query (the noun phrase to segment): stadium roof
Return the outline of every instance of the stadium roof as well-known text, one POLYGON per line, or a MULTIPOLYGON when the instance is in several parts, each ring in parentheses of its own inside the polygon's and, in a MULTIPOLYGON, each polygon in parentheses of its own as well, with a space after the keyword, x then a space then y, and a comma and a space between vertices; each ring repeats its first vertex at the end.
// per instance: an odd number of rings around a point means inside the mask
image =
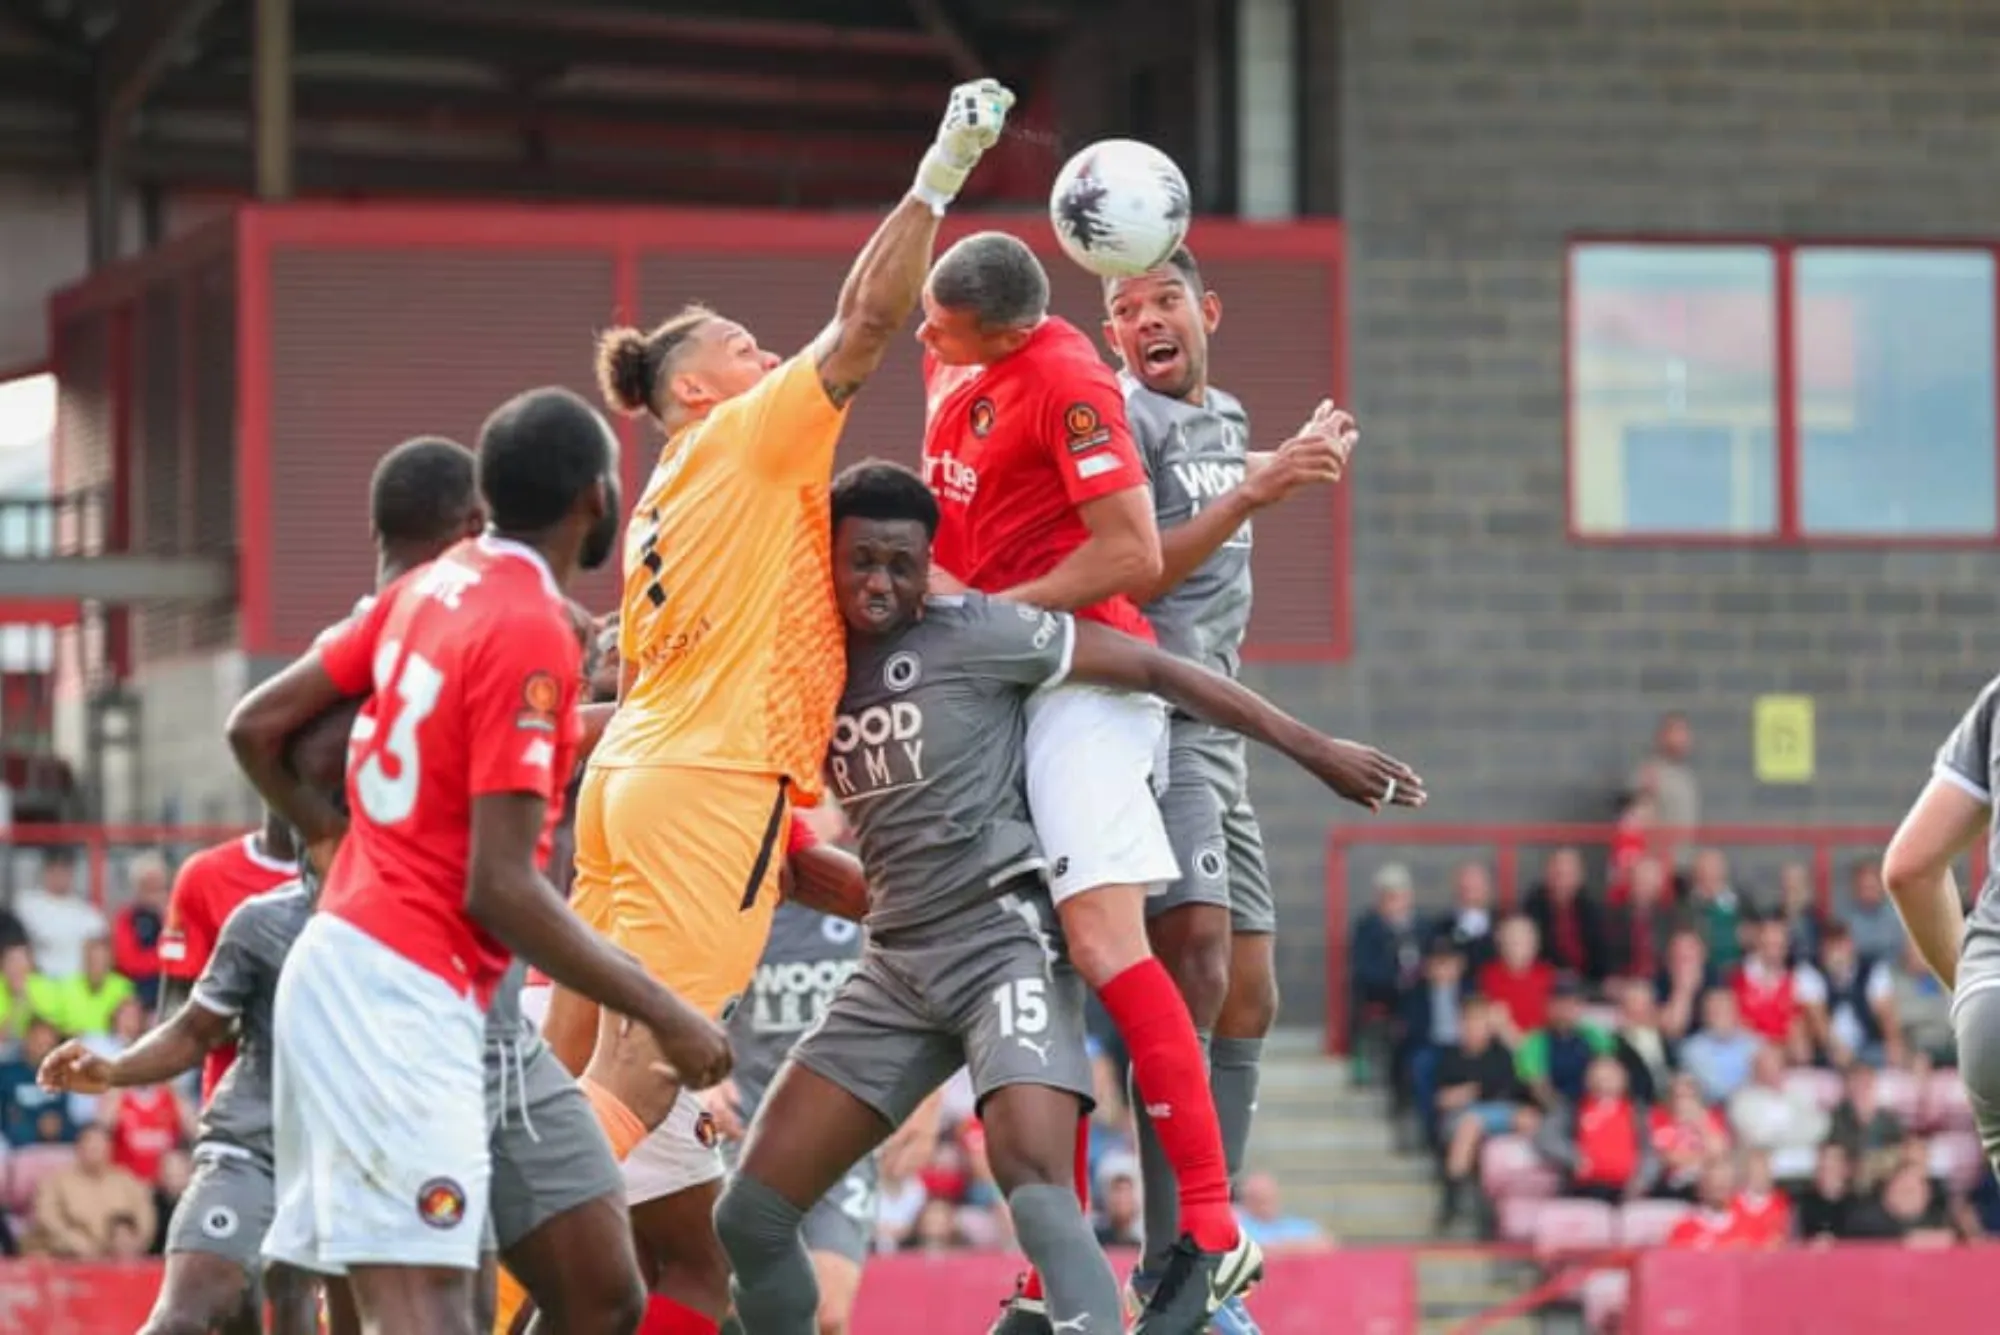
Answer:
MULTIPOLYGON (((591 197, 730 204, 833 205, 876 201, 902 187, 953 82, 977 72, 1031 84, 1056 41, 1103 0, 728 0, 727 4, 629 0, 292 0, 296 183, 300 192, 591 197)), ((87 169, 102 126, 123 128, 122 173, 132 183, 237 192, 251 185, 253 0, 0 0, 0 169, 87 169)))

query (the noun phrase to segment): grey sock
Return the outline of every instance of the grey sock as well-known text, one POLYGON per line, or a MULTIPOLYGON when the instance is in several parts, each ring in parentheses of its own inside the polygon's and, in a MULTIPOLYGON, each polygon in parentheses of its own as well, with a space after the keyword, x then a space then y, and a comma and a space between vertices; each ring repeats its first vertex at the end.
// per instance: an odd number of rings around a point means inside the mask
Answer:
POLYGON ((717 1234, 732 1267, 730 1286, 737 1321, 746 1335, 817 1335, 818 1293, 814 1271, 800 1232, 802 1212, 773 1190, 741 1174, 732 1177, 713 1211, 717 1234))
POLYGON ((1227 1171, 1233 1188, 1242 1173, 1258 1094, 1263 1043, 1261 1038, 1218 1037, 1212 1042, 1210 1063, 1212 1093, 1220 1126, 1227 1171))
MULTIPOLYGON (((1128 1076, 1128 1101, 1134 1116, 1141 1177, 1143 1216, 1143 1248, 1140 1265, 1147 1274, 1157 1277, 1166 1264, 1168 1254, 1179 1236, 1178 1182, 1172 1166, 1159 1143, 1136 1087, 1136 1080, 1128 1076)), ((1206 1033, 1198 1033, 1205 1057, 1210 1053, 1211 1037, 1206 1033)))
POLYGON ((1119 1285, 1085 1218, 1073 1188, 1050 1185, 1031 1185, 1018 1188, 1007 1197, 1016 1235, 1023 1252, 1041 1276, 1050 1322, 1055 1329, 1079 1331, 1089 1335, 1114 1335, 1124 1329, 1119 1285))

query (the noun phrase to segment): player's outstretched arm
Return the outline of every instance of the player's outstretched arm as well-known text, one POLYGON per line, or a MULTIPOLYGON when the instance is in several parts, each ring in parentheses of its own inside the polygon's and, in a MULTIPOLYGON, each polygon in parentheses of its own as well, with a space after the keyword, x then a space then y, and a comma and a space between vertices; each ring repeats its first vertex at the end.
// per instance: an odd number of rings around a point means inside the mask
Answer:
POLYGON ((191 1001, 113 1060, 88 1050, 79 1039, 65 1042, 45 1058, 38 1072, 38 1082, 46 1090, 91 1095, 114 1089, 151 1086, 163 1083, 196 1068, 211 1049, 231 1038, 233 1018, 215 1013, 191 1001))
POLYGON ((1367 745, 1324 736, 1293 718, 1256 693, 1229 678, 1103 626, 1077 620, 1069 678, 1077 682, 1153 694, 1199 718, 1277 749, 1347 800, 1377 811, 1384 805, 1421 806, 1427 798, 1422 779, 1407 765, 1367 745))
POLYGON ((1159 582, 1162 571, 1161 541, 1154 516, 1150 492, 1142 485, 1135 486, 1077 504, 1077 512, 1088 532, 1087 539, 1044 575, 1000 594, 1005 599, 1051 610, 1074 611, 1122 594, 1138 599, 1159 582))
POLYGON ((865 918, 868 906, 866 881, 861 862, 845 850, 827 844, 815 844, 789 854, 786 862, 783 890, 785 898, 821 913, 857 922, 865 918))
POLYGON ((294 735, 348 698, 328 674, 318 651, 310 652, 255 688, 239 702, 228 720, 227 736, 240 768, 264 802, 302 833, 308 854, 323 864, 331 847, 345 831, 347 821, 334 804, 333 798, 287 763, 287 749, 294 735))
POLYGON ((1991 818, 1990 806, 1950 778, 1933 776, 1888 844, 1883 863, 1884 881, 1913 941, 1926 963, 1948 989, 1954 986, 1965 923, 1952 864, 1986 832, 1991 818))
POLYGON ((725 1031, 649 976, 637 959, 608 945, 572 912, 538 869, 535 853, 546 814, 546 803, 538 793, 481 794, 473 800, 467 911, 511 949, 558 984, 649 1028, 680 1082, 693 1089, 707 1088, 728 1074, 731 1057, 725 1031))

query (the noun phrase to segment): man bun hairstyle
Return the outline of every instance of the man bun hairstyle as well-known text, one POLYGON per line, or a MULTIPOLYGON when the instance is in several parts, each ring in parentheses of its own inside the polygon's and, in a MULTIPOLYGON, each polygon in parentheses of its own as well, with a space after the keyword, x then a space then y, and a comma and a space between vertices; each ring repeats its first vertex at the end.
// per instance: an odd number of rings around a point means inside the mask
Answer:
POLYGON ((399 544, 429 544, 457 536, 478 504, 477 459, 473 452, 456 442, 439 436, 418 436, 395 446, 378 463, 371 479, 371 525, 379 540, 399 544))
POLYGON ((989 231, 970 235, 949 248, 934 266, 929 279, 930 296, 940 305, 952 311, 971 311, 981 331, 999 331, 1033 326, 1046 316, 1049 302, 1049 279, 1040 262, 1026 244, 1008 233, 989 231))
POLYGON ((833 480, 830 497, 831 524, 836 527, 848 517, 877 521, 914 521, 922 524, 928 536, 934 537, 940 520, 937 500, 916 472, 902 465, 878 459, 868 459, 846 468, 833 480))
POLYGON ((699 326, 716 316, 711 308, 692 302, 648 333, 629 327, 617 327, 599 335, 597 350, 597 378, 605 402, 615 410, 630 415, 650 413, 658 418, 657 392, 670 362, 699 326))
POLYGON ((571 511, 579 497, 611 472, 616 448, 609 424, 590 404, 568 389, 549 387, 526 391, 498 407, 482 426, 478 457, 480 484, 493 525, 502 533, 536 534, 552 527, 571 511))

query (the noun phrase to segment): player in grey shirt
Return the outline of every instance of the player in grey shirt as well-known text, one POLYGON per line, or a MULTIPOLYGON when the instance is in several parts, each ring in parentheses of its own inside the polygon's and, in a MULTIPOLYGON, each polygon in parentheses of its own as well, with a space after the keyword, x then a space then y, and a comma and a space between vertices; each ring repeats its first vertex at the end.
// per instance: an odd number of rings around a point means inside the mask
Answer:
POLYGON ((1930 781, 1893 837, 1884 859, 1883 876, 1912 942, 1951 994, 1959 1067, 1988 1160, 2000 1172, 2000 829, 1992 822, 1994 799, 2000 781, 2000 677, 1985 686, 1939 750, 1930 781), (1986 876, 1968 916, 1963 908, 1952 868, 1956 861, 1982 839, 1986 845, 1986 876))
MULTIPOLYGON (((1084 1051, 1081 984, 1061 954, 1023 787, 1025 704, 1032 691, 1069 679, 1157 695, 1278 746, 1345 796, 1364 803, 1421 804, 1423 785, 1408 768, 1370 748, 1318 736, 1231 681, 1099 626, 981 596, 925 598, 937 504, 914 472, 873 462, 846 471, 833 486, 835 592, 848 626, 848 676, 827 764, 829 786, 855 823, 868 884, 868 938, 859 969, 785 1064, 750 1130, 739 1169, 717 1207, 718 1230, 736 1273, 731 1287, 745 1328, 757 1335, 812 1335, 816 1296, 798 1230, 806 1210, 960 1064, 969 1065, 996 1180, 1007 1196, 1020 1243, 1046 1284, 1046 1301, 1017 1295, 994 1330, 1120 1330, 1117 1285, 1083 1218, 1072 1180, 1082 1116, 1090 1104, 1090 1067, 1084 1051)), ((1139 1335, 1195 1335, 1225 1298, 1253 1280, 1261 1264, 1254 1245, 1242 1250, 1239 1274, 1185 1243, 1138 1324, 1139 1335)))
MULTIPOLYGON (((1151 484, 1162 550, 1162 574, 1144 608, 1163 648, 1235 678, 1252 611, 1253 515, 1305 488, 1339 480, 1354 439, 1352 418, 1324 401, 1296 436, 1271 452, 1250 452, 1248 419, 1238 399, 1209 383, 1208 341, 1221 319, 1221 301, 1204 286, 1194 257, 1184 247, 1150 273, 1105 284, 1106 334, 1122 361, 1129 427, 1151 484)), ((1211 1055, 1211 1084, 1231 1180, 1240 1175, 1255 1104, 1262 1045, 1278 1010, 1273 944, 1276 916, 1260 828, 1249 800, 1245 740, 1177 711, 1170 722, 1168 784, 1159 804, 1183 877, 1147 905, 1152 948, 1175 979, 1211 1055)), ((1145 1250, 1132 1282, 1135 1295, 1148 1293, 1179 1230, 1174 1176, 1135 1097, 1144 1185, 1145 1250)), ((1238 1302, 1216 1322, 1221 1335, 1245 1335, 1256 1328, 1238 1302)))

